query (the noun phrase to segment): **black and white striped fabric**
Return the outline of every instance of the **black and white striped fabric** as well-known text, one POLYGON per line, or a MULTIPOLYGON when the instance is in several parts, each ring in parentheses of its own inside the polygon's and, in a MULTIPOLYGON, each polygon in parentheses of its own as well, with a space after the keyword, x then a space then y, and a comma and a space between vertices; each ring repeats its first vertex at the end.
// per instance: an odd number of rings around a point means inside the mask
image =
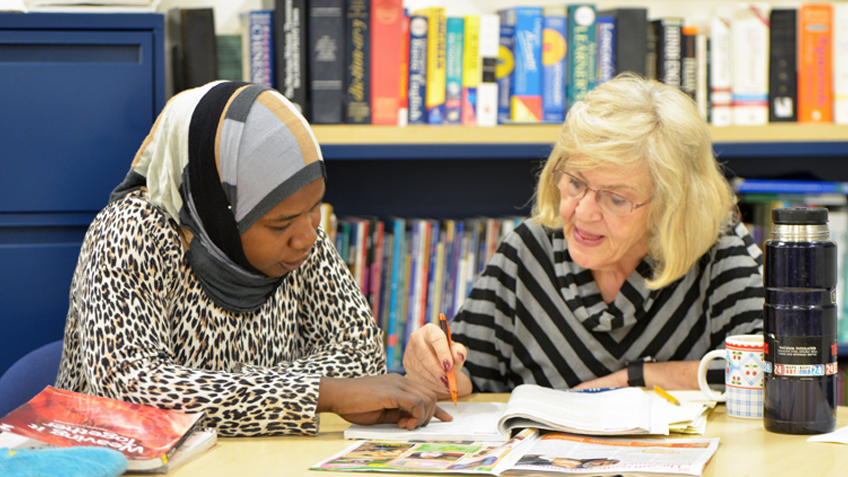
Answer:
POLYGON ((650 266, 644 261, 627 280, 614 301, 608 305, 603 300, 590 271, 572 262, 562 230, 548 231, 530 218, 505 237, 482 275, 476 279, 472 292, 451 324, 452 338, 469 348, 464 371, 470 374, 475 391, 506 392, 523 383, 533 383, 558 389, 566 389, 622 369, 627 362, 650 356, 660 361, 698 360, 708 351, 722 346, 726 335, 762 332, 764 293, 762 275, 763 255, 743 224, 737 224, 714 245, 683 278, 660 290, 648 290, 645 277, 650 277, 650 266))

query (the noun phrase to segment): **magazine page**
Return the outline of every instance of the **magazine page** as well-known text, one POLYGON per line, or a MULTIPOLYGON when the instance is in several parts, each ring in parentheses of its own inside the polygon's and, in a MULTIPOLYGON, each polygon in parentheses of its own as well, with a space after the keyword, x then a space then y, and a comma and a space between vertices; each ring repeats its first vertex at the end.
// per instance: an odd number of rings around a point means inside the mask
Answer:
POLYGON ((110 447, 123 453, 131 460, 142 460, 155 459, 160 466, 164 463, 162 457, 167 455, 188 435, 192 432, 203 414, 189 414, 171 411, 95 396, 58 389, 49 386, 32 399, 0 420, 0 431, 12 433, 58 447, 65 447, 85 445, 110 447))
POLYGON ((499 470, 512 467, 522 456, 522 449, 530 445, 539 438, 539 431, 535 429, 524 429, 505 443, 462 441, 405 442, 397 441, 359 441, 341 452, 313 466, 310 470, 343 471, 369 471, 433 473, 497 474, 499 470))
POLYGON ((425 441, 429 440, 456 441, 475 441, 506 442, 509 438, 509 432, 501 433, 498 429, 498 420, 506 407, 506 403, 476 402, 459 402, 455 407, 451 404, 442 407, 455 419, 445 422, 434 418, 427 425, 415 429, 411 431, 404 428, 398 428, 396 424, 384 424, 365 426, 352 424, 344 433, 345 439, 398 440, 408 441, 412 440, 425 441))
POLYGON ((535 385, 525 384, 515 388, 512 392, 503 416, 498 423, 498 427, 502 433, 508 434, 510 429, 528 426, 528 420, 535 422, 535 426, 543 429, 592 435, 656 434, 668 436, 668 406, 665 400, 649 395, 641 389, 632 387, 621 388, 600 392, 581 392, 556 390, 535 385))
POLYGON ((701 476, 704 468, 716 451, 719 443, 719 438, 683 439, 636 439, 585 437, 550 432, 528 446, 519 461, 501 475, 521 475, 543 473, 553 473, 571 475, 589 474, 597 475, 701 476))

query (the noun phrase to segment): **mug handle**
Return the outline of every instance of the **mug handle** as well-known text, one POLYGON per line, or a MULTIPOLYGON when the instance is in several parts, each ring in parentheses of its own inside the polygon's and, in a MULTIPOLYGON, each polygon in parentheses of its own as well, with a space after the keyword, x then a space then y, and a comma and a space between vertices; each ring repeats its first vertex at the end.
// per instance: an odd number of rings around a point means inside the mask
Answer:
POLYGON ((709 352, 701 359, 698 370, 698 381, 700 389, 709 399, 719 402, 726 402, 726 390, 724 393, 718 394, 710 388, 706 380, 707 370, 711 361, 717 358, 721 358, 726 359, 726 350, 722 349, 718 349, 709 352))

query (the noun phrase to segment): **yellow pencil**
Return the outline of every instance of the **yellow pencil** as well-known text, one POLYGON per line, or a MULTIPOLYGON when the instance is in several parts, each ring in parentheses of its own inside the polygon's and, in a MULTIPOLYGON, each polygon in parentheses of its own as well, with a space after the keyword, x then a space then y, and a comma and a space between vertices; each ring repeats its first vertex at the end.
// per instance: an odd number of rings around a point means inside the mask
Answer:
POLYGON ((677 406, 681 405, 678 399, 677 399, 661 388, 655 385, 653 388, 654 391, 669 402, 677 406))

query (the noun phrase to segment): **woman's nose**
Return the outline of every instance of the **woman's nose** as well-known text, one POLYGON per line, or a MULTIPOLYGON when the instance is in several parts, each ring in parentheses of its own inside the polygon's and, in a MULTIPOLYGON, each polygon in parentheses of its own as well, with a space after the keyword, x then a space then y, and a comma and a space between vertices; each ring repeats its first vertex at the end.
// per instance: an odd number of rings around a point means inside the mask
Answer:
POLYGON ((314 226, 308 215, 305 216, 296 221, 296 226, 290 240, 290 246, 295 249, 302 250, 307 249, 315 243, 317 239, 317 233, 316 226, 314 226))

